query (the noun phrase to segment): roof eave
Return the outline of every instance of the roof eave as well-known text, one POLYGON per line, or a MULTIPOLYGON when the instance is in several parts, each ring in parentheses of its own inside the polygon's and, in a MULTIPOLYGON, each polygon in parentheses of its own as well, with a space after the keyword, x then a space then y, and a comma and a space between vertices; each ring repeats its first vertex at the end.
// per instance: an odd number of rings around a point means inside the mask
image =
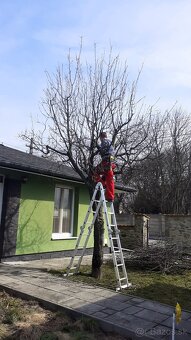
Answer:
POLYGON ((43 172, 36 170, 29 170, 26 168, 17 166, 9 165, 4 165, 0 164, 0 168, 3 168, 9 170, 14 170, 20 172, 28 173, 29 174, 43 176, 43 177, 56 178, 56 179, 69 181, 77 183, 84 184, 84 183, 80 178, 70 177, 66 175, 62 176, 51 172, 43 172))
MULTIPOLYGON (((0 168, 3 168, 9 170, 14 170, 20 172, 29 173, 27 174, 37 175, 45 177, 54 178, 59 180, 63 180, 77 183, 84 184, 85 184, 81 178, 74 177, 70 177, 66 175, 62 175, 49 171, 44 171, 42 172, 35 169, 29 169, 26 167, 22 167, 18 165, 12 164, 11 163, 9 164, 3 163, 5 164, 0 164, 0 168)), ((137 191, 136 189, 129 187, 124 187, 119 184, 116 183, 115 186, 115 193, 125 193, 127 192, 132 193, 137 191)))

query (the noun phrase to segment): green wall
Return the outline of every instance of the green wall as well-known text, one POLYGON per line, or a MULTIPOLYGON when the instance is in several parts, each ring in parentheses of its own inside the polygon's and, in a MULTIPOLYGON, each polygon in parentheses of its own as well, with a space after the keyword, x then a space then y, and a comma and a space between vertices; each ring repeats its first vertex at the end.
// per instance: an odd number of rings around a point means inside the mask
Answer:
MULTIPOLYGON (((31 175, 18 171, 1 169, 0 173, 10 178, 15 179, 21 182, 21 193, 19 213, 18 224, 18 229, 16 224, 15 227, 17 230, 16 255, 21 255, 34 254, 46 252, 52 252, 75 249, 77 238, 80 232, 80 227, 83 223, 89 204, 89 196, 88 191, 85 185, 72 182, 57 181, 54 179, 37 175, 31 175), (76 237, 72 239, 56 240, 52 240, 53 215, 54 211, 54 193, 56 184, 68 185, 74 187, 75 191, 74 218, 74 234, 76 237), (23 177, 27 177, 27 183, 22 183, 23 177)), ((93 247, 93 233, 92 231, 87 247, 93 247)), ((87 229, 83 234, 87 236, 87 229)), ((105 233, 105 238, 107 238, 107 230, 105 233)))
MULTIPOLYGON (((21 192, 21 196, 17 237, 16 255, 36 253, 59 251, 74 249, 76 243, 76 239, 55 240, 51 240, 52 234, 54 204, 54 195, 55 185, 59 183, 52 179, 44 177, 36 176, 30 175, 32 176, 28 176, 28 181, 22 184, 21 192)), ((87 189, 84 184, 73 184, 75 187, 74 230, 76 235, 78 235, 86 213, 89 202, 89 197, 87 189)), ((93 245, 93 232, 87 246, 92 247, 93 245)), ((72 186, 72 182, 66 182, 62 181, 60 183, 72 186)))

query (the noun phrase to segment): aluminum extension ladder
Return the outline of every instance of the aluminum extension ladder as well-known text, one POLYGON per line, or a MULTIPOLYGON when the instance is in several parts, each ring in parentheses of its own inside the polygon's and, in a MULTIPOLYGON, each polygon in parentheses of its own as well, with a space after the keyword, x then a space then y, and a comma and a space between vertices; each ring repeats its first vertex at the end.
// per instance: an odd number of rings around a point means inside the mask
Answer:
POLYGON ((129 283, 124 260, 119 234, 121 233, 117 226, 116 218, 114 209, 113 202, 107 202, 105 198, 104 190, 102 185, 99 181, 96 186, 87 212, 75 247, 74 252, 66 271, 66 276, 72 275, 78 273, 81 264, 88 242, 90 236, 97 216, 100 208, 102 207, 105 221, 107 226, 108 233, 110 244, 113 260, 117 282, 117 286, 116 291, 119 291, 132 285, 129 283), (84 235, 85 227, 89 224, 87 233, 88 234, 84 235), (81 243, 83 235, 86 237, 83 245, 79 244, 81 243), (79 257, 75 266, 74 262, 77 257, 79 257), (100 192, 100 196, 98 200, 97 198, 98 192, 100 192), (94 204, 96 204, 96 210, 93 210, 94 204), (77 255, 79 250, 81 250, 81 255, 77 255), (90 216, 92 217, 93 212, 93 219, 89 220, 90 216))

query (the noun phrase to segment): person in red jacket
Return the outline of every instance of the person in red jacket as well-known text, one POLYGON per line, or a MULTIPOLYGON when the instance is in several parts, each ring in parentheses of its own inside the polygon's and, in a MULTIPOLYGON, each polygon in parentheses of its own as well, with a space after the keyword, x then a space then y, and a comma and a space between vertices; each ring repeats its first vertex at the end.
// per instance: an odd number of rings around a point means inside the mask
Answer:
POLYGON ((115 152, 111 140, 108 139, 107 136, 106 132, 101 132, 99 137, 101 142, 102 143, 98 146, 98 150, 100 154, 102 159, 101 163, 96 166, 94 174, 94 179, 97 183, 101 182, 105 188, 105 194, 106 200, 111 202, 114 201, 114 175, 113 170, 114 170, 116 166, 114 163, 114 158, 115 152))

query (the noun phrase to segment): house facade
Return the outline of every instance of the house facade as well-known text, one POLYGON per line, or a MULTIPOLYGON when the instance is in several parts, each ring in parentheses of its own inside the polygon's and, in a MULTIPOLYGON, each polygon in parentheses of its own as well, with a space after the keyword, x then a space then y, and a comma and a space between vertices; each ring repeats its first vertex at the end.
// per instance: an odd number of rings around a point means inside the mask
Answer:
MULTIPOLYGON (((69 254, 75 247, 77 238, 80 231, 80 227, 83 223, 89 204, 89 198, 88 189, 76 172, 71 168, 55 162, 10 148, 0 144, 0 260, 18 260, 61 256, 69 254)), ((93 244, 93 232, 88 243, 88 248, 92 250, 93 244)))

